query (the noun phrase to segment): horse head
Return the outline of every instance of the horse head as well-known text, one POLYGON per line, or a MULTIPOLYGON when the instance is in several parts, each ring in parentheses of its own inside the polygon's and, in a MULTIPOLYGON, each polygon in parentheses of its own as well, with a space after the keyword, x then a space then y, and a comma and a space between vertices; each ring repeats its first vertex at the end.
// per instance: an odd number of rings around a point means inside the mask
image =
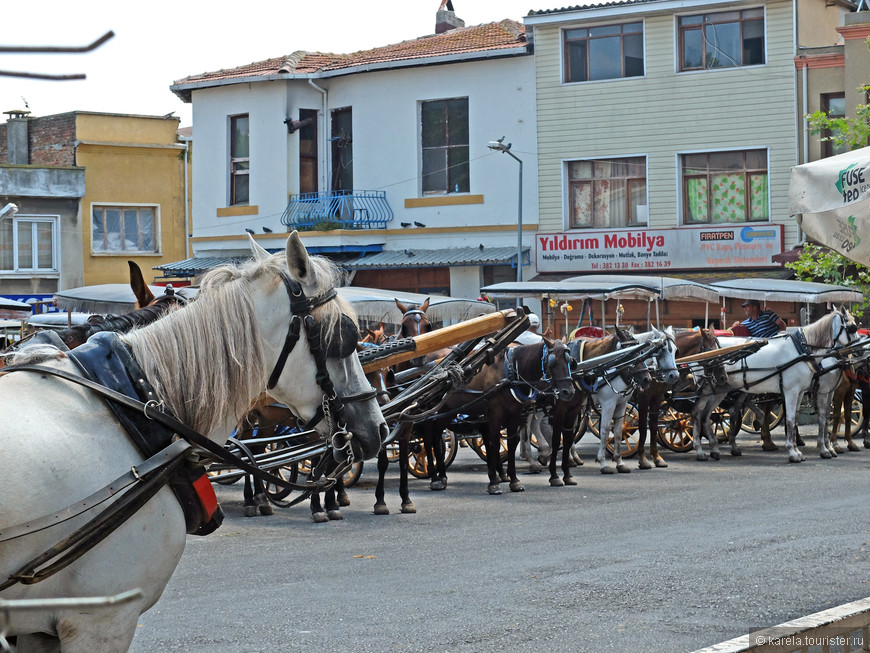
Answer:
POLYGON ((545 376, 549 381, 557 400, 568 401, 573 398, 575 390, 572 374, 573 359, 566 344, 559 340, 551 340, 544 337, 544 344, 547 357, 545 364, 545 376))
POLYGON ((659 345, 652 357, 653 369, 659 380, 670 385, 674 385, 680 377, 676 364, 677 347, 675 341, 675 337, 672 326, 668 326, 664 332, 653 327, 651 331, 634 337, 639 342, 654 342, 659 345))
MULTIPOLYGON (((290 312, 286 320, 289 335, 277 334, 283 342, 267 386, 271 396, 288 406, 311 427, 325 437, 331 437, 336 459, 351 453, 356 460, 370 458, 377 454, 383 440, 389 433, 376 399, 376 394, 366 377, 356 354, 359 335, 352 307, 334 293, 339 277, 334 265, 325 258, 309 256, 298 234, 294 231, 288 238, 285 250, 286 265, 280 270, 273 289, 289 299, 290 312), (300 329, 298 342, 308 346, 288 346, 295 329, 300 329), (345 442, 339 442, 338 434, 343 434, 345 442), (342 452, 349 444, 350 450, 342 452)), ((272 256, 251 239, 251 244, 257 263, 264 265, 272 256)))
POLYGON ((428 298, 419 306, 407 305, 401 302, 396 297, 395 302, 397 307, 402 312, 401 327, 401 337, 411 337, 423 334, 432 331, 432 326, 427 317, 426 312, 429 307, 430 299, 428 298))

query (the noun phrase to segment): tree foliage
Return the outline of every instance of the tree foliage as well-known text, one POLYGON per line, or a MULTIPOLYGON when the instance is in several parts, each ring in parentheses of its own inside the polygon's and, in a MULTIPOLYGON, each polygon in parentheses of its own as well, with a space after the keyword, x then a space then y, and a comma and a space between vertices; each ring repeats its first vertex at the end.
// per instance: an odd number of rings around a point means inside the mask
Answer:
POLYGON ((785 267, 794 271, 798 279, 804 281, 811 281, 853 287, 862 292, 865 299, 861 305, 853 307, 853 313, 857 316, 864 315, 870 302, 870 267, 857 263, 835 251, 819 245, 809 243, 805 244, 799 257, 794 263, 785 263, 785 267))

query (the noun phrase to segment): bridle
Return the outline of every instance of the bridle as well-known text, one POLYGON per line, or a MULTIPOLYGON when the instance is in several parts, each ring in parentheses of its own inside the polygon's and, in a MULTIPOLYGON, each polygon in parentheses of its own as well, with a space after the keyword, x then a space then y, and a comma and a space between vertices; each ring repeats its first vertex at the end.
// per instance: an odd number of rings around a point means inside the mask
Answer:
MULTIPOLYGON (((334 300, 337 295, 336 290, 332 288, 317 297, 306 297, 302 285, 282 272, 280 276, 288 293, 291 314, 284 344, 273 369, 269 376, 266 389, 270 390, 276 386, 286 364, 288 357, 300 338, 303 324, 310 351, 316 366, 316 381, 323 394, 323 400, 311 420, 299 425, 304 430, 310 429, 325 418, 331 431, 330 444, 334 449, 347 451, 349 461, 353 461, 350 449, 351 432, 347 431, 347 419, 345 413, 345 406, 350 403, 367 401, 376 397, 378 393, 374 388, 352 395, 339 397, 326 366, 327 352, 323 344, 321 331, 311 313, 316 308, 334 300)), ((341 359, 355 353, 356 338, 354 339, 354 348, 348 353, 342 352, 341 359)), ((341 319, 351 320, 345 316, 341 319)))

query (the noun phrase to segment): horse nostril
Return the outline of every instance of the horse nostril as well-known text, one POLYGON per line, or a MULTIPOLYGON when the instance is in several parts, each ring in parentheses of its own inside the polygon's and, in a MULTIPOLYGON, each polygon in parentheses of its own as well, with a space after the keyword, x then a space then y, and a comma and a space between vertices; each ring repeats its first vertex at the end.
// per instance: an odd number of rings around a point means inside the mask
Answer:
POLYGON ((382 422, 379 429, 380 443, 381 445, 388 438, 390 433, 389 428, 386 423, 387 422, 382 422))

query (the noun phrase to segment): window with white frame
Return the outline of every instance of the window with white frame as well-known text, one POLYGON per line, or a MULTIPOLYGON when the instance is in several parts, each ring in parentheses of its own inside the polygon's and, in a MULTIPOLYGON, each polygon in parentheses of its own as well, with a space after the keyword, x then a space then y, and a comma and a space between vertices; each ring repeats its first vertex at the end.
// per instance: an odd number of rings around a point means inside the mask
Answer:
POLYGON ((249 146, 249 116, 245 114, 230 117, 230 196, 229 201, 230 205, 247 205, 249 201, 250 159, 249 146))
POLYGON ((452 193, 457 192, 466 193, 470 192, 469 163, 469 120, 468 97, 422 102, 421 107, 422 188, 424 194, 452 193))
POLYGON ((156 235, 157 222, 156 218, 157 206, 125 206, 95 205, 92 209, 92 226, 91 233, 92 253, 116 253, 121 254, 142 253, 158 253, 158 247, 156 235))
POLYGON ((758 65, 765 64, 765 28, 763 7, 753 9, 682 16, 678 18, 680 56, 679 69, 683 71, 713 69, 758 65))
POLYGON ((621 24, 567 29, 563 31, 564 49, 564 82, 581 82, 644 76, 643 21, 621 24))
POLYGON ((58 220, 58 216, 26 216, 18 215, 14 219, 0 219, 0 272, 18 272, 45 273, 58 271, 58 220))
POLYGON ((569 228, 609 228, 639 226, 647 223, 647 201, 646 158, 641 156, 576 161, 568 162, 569 204, 569 228))
POLYGON ((766 221, 770 218, 767 155, 766 150, 744 150, 740 151, 714 152, 681 155, 683 222, 688 225, 766 221))

